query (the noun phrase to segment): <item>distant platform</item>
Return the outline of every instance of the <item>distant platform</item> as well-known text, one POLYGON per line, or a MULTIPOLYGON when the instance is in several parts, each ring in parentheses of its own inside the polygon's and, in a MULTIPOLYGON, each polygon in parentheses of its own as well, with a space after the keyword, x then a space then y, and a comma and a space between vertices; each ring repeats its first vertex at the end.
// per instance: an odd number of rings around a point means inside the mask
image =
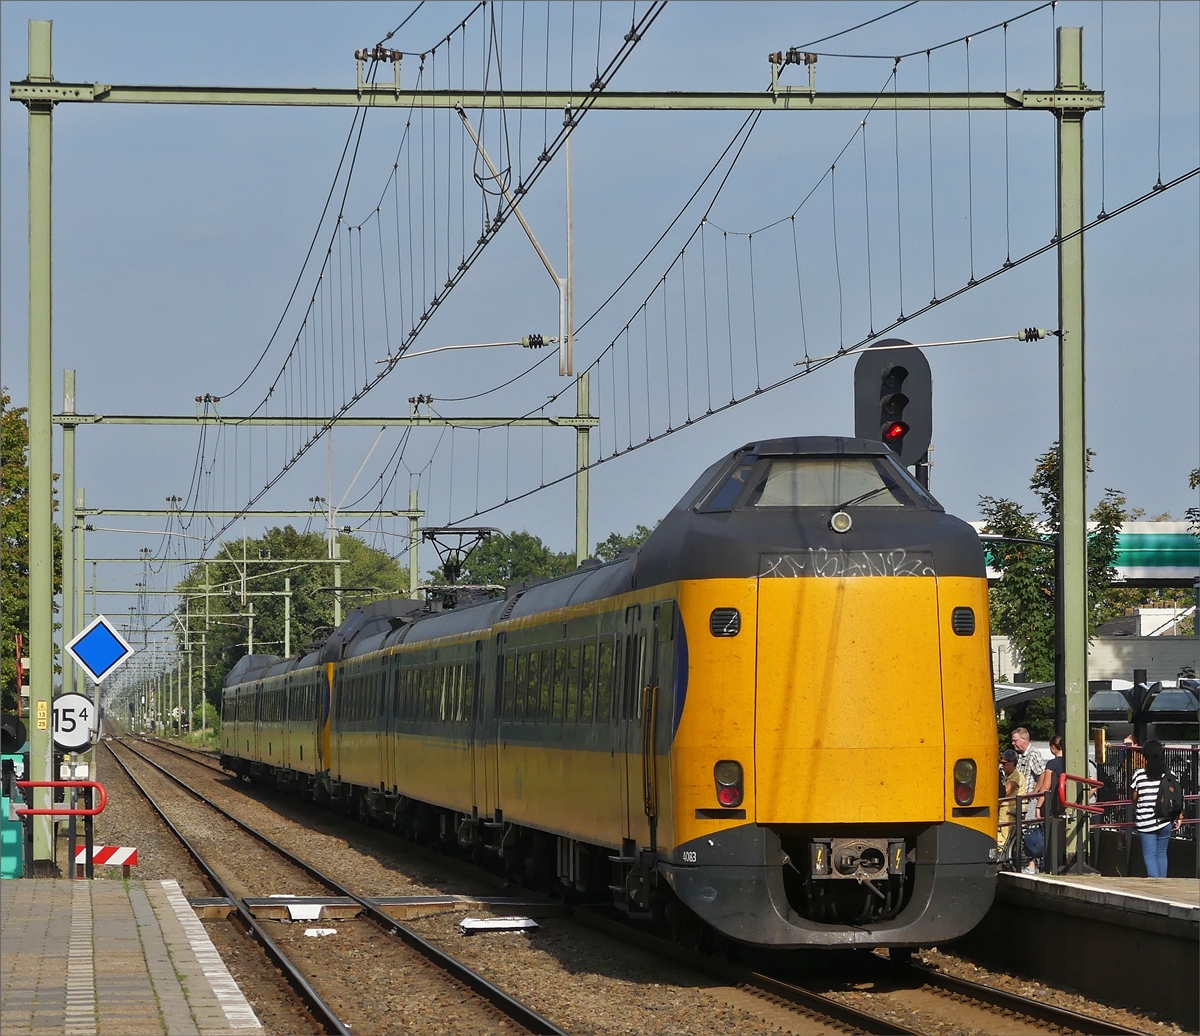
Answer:
POLYGON ((1001 872, 995 902, 982 923, 954 947, 966 955, 987 964, 1071 988, 1096 999, 1148 1012, 1195 1033, 1200 1025, 1200 992, 1195 979, 1200 970, 1200 879, 1029 874, 1001 872))
POLYGON ((132 1036, 136 1034, 185 1034, 191 1036, 250 1034, 262 1027, 176 882, 34 879, 4 881, 0 905, 0 1027, 6 1036, 54 1033, 70 1036, 132 1036))

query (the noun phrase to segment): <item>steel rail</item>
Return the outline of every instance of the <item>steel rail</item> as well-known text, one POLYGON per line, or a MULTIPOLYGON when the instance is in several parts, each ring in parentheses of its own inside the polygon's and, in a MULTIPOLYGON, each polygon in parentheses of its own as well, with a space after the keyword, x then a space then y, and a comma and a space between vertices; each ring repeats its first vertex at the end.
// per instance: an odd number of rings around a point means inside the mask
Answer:
POLYGON ((489 1002, 507 1017, 538 1036, 568 1036, 568 1033, 458 960, 384 912, 371 899, 358 895, 253 827, 241 820, 175 775, 127 744, 128 749, 189 793, 337 894, 351 899, 358 903, 368 917, 389 932, 394 932, 407 945, 489 1002))
MULTIPOLYGON (((1108 1021, 1076 1012, 988 985, 939 972, 923 964, 909 962, 904 968, 915 974, 917 982, 954 994, 1069 1030, 1096 1036, 1144 1036, 1143 1032, 1108 1021)), ((881 961, 881 966, 888 966, 881 961)))
POLYGON ((112 747, 111 742, 105 742, 110 754, 133 784, 142 794, 218 891, 233 903, 242 922, 260 944, 309 1008, 326 1027, 326 1031, 341 1036, 352 1036, 351 1032, 249 911, 197 850, 168 817, 163 809, 112 747))
POLYGON ((804 1010, 869 1034, 908 1036, 921 1035, 893 1020, 883 1019, 796 984, 754 971, 681 946, 646 932, 639 931, 589 908, 578 908, 569 916, 585 926, 661 957, 666 957, 729 984, 783 1000, 804 1010))

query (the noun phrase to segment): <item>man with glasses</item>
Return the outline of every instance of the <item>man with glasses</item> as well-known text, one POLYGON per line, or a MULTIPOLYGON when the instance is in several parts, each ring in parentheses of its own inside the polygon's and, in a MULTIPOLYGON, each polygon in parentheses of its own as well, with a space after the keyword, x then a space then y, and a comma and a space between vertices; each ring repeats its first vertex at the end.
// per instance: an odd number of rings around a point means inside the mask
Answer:
MULTIPOLYGON (((1025 727, 1017 727, 1011 733, 1010 740, 1013 748, 1018 754, 1017 771, 1021 777, 1020 794, 1029 797, 1025 803, 1025 820, 1030 821, 1040 819, 1043 815, 1043 803, 1052 775, 1046 768, 1045 763, 1040 753, 1032 747, 1029 732, 1025 727)), ((1031 872, 1037 872, 1036 860, 1031 860, 1026 869, 1031 872)))

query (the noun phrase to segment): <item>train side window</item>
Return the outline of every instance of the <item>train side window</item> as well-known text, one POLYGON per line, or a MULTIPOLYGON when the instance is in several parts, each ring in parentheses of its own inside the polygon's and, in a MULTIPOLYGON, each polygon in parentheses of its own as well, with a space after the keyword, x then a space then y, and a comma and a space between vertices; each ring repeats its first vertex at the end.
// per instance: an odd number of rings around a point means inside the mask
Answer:
POLYGON ((526 683, 523 690, 526 698, 526 722, 532 723, 537 722, 538 716, 539 699, 538 692, 540 656, 539 650, 535 649, 529 652, 526 674, 526 683))
POLYGON ((465 718, 470 722, 473 718, 474 689, 475 683, 475 668, 473 664, 468 664, 465 668, 464 709, 465 718))
POLYGON ((641 691, 643 684, 645 665, 645 634, 635 634, 629 638, 626 662, 626 674, 622 715, 626 719, 641 719, 641 691))
POLYGON ((513 701, 515 690, 516 657, 514 653, 510 652, 504 655, 503 668, 502 697, 502 714, 504 718, 511 719, 513 712, 513 701))
POLYGON ((579 642, 575 642, 570 645, 568 653, 567 672, 567 690, 565 706, 565 723, 575 723, 577 719, 579 700, 580 666, 581 650, 579 642))
POLYGON ((538 717, 540 722, 548 722, 551 712, 551 706, 553 675, 553 651, 549 648, 543 648, 540 653, 539 680, 539 702, 538 717))
POLYGON ((583 645, 580 696, 579 718, 581 723, 588 723, 592 721, 595 693, 596 661, 596 642, 589 640, 583 645))
POLYGON ((752 454, 743 458, 720 486, 698 510, 703 512, 728 511, 747 484, 758 458, 752 454))
POLYGON ((439 670, 438 684, 439 694, 438 720, 444 723, 447 718, 448 677, 449 675, 448 667, 442 666, 439 670))
POLYGON ((513 717, 516 722, 524 722, 527 677, 529 661, 529 655, 528 651, 523 651, 516 657, 516 671, 514 689, 514 698, 513 717))
POLYGON ((621 636, 617 635, 614 639, 613 651, 611 709, 610 718, 615 721, 619 718, 621 696, 623 685, 623 641, 621 636))
POLYGON ((595 714, 596 722, 608 722, 611 704, 611 687, 613 671, 613 649, 611 639, 603 638, 599 644, 597 660, 597 680, 595 714))
POLYGON ((561 722, 563 717, 566 684, 567 652, 566 647, 559 647, 554 649, 554 662, 551 705, 551 722, 561 722))

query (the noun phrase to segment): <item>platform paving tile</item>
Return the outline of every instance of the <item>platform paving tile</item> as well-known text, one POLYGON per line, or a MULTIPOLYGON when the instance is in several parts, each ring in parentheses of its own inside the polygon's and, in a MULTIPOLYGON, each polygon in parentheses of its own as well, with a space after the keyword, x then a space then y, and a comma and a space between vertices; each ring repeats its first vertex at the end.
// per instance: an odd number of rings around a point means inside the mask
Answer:
POLYGON ((80 882, 40 879, 6 881, 0 889, 0 1026, 5 1036, 39 1036, 51 1033, 67 1036, 224 1036, 260 1026, 174 882, 104 881, 80 882))

